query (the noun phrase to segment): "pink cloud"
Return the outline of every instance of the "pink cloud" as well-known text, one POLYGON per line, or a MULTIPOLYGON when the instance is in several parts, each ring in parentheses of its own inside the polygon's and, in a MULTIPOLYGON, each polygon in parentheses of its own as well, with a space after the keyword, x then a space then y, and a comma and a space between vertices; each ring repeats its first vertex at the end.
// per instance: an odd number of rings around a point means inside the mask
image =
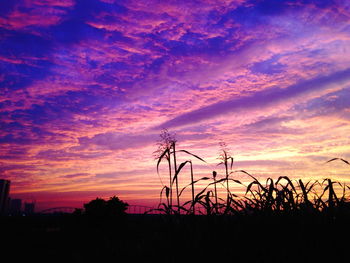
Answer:
POLYGON ((32 193, 44 206, 64 204, 101 195, 120 194, 126 200, 157 202, 161 185, 155 172, 155 161, 152 155, 160 128, 168 126, 177 133, 179 145, 207 159, 210 165, 196 167, 196 177, 207 175, 215 167, 219 141, 223 140, 232 146, 238 166, 252 171, 262 178, 286 173, 292 176, 299 173, 306 178, 317 177, 324 171, 316 165, 332 156, 348 156, 348 106, 338 98, 349 98, 349 6, 344 1, 328 6, 319 6, 315 0, 307 4, 301 1, 276 4, 272 9, 263 1, 257 4, 245 1, 202 1, 200 6, 196 2, 158 1, 92 1, 84 5, 84 1, 28 0, 17 4, 0 19, 0 26, 4 32, 0 57, 2 90, 0 102, 1 126, 1 154, 2 176, 13 180, 13 192, 21 196, 32 193))

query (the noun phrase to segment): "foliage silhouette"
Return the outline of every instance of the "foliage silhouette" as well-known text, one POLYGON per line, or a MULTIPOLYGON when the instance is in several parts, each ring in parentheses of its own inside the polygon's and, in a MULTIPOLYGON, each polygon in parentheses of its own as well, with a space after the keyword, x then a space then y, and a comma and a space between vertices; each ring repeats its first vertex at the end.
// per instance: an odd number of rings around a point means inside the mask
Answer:
MULTIPOLYGON (((166 137, 163 132, 163 148, 158 149, 157 171, 159 175, 159 165, 164 158, 168 161, 169 171, 169 185, 164 185, 160 193, 160 203, 157 210, 161 213, 168 214, 197 214, 195 213, 210 215, 246 215, 260 213, 314 213, 325 212, 331 215, 336 211, 345 209, 350 207, 349 185, 327 178, 322 181, 312 181, 304 182, 300 179, 294 182, 286 176, 280 176, 276 179, 271 178, 267 178, 265 182, 261 182, 255 177, 249 173, 243 170, 232 170, 233 164, 233 158, 230 154, 226 144, 220 142, 220 165, 224 165, 224 171, 220 178, 216 171, 212 171, 212 177, 205 176, 195 181, 193 176, 194 172, 192 164, 192 160, 183 161, 177 168, 175 152, 180 153, 185 153, 205 163, 207 162, 197 155, 184 150, 179 150, 175 151, 175 141, 172 145, 170 140, 164 140, 164 138, 170 139, 168 131, 165 131, 166 137), (191 183, 182 188, 179 193, 177 188, 176 191, 178 205, 172 205, 172 186, 174 182, 177 182, 183 167, 190 164, 191 179, 191 183), (181 204, 179 199, 185 189, 191 185, 191 200, 186 201, 181 204), (252 179, 248 184, 243 183, 230 177, 238 173, 240 173, 252 179), (235 186, 245 189, 245 194, 240 196, 233 193, 231 187, 235 186), (196 194, 194 188, 197 183, 202 183, 211 179, 213 179, 196 194), (221 186, 226 193, 226 199, 220 198, 218 191, 217 186, 221 186), (175 173, 171 173, 171 155, 175 156, 173 162, 175 173), (167 202, 162 202, 162 196, 164 192, 167 202)), ((349 161, 339 158, 334 158, 326 162, 327 163, 339 160, 349 165, 349 161)))
POLYGON ((118 197, 114 196, 107 200, 107 201, 101 198, 97 198, 93 200, 88 203, 84 204, 85 212, 85 214, 89 216, 100 217, 113 217, 125 215, 128 205, 126 202, 121 201, 118 197))

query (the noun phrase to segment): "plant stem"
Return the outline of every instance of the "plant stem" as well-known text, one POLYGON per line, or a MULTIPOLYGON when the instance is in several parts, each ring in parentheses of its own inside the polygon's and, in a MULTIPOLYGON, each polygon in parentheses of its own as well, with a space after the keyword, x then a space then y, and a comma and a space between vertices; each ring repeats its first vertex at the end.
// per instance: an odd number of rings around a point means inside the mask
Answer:
POLYGON ((172 206, 172 173, 171 164, 170 155, 170 151, 168 148, 168 154, 167 159, 168 163, 169 175, 169 189, 170 203, 169 201, 170 205, 170 209, 172 206))
MULTIPOLYGON (((173 141, 172 144, 173 152, 173 156, 174 164, 175 174, 177 173, 177 169, 176 156, 176 152, 175 141, 173 141)), ((176 187, 176 191, 177 201, 178 211, 180 211, 180 202, 179 198, 178 181, 178 174, 175 180, 176 187)))
POLYGON ((216 179, 216 175, 217 175, 216 171, 213 171, 214 186, 215 198, 215 211, 217 215, 218 213, 218 209, 217 204, 218 206, 217 193, 217 188, 216 183, 217 185, 216 179))
POLYGON ((193 209, 192 207, 193 211, 193 214, 195 214, 195 210, 194 195, 194 182, 193 173, 193 169, 192 162, 190 162, 191 168, 191 176, 192 192, 192 203, 193 209))
POLYGON ((226 151, 224 151, 224 156, 225 160, 224 158, 225 171, 226 175, 227 195, 227 202, 226 209, 228 210, 230 205, 230 201, 229 200, 230 196, 229 194, 230 192, 229 187, 229 183, 228 176, 229 178, 228 167, 228 163, 227 161, 228 159, 226 151))

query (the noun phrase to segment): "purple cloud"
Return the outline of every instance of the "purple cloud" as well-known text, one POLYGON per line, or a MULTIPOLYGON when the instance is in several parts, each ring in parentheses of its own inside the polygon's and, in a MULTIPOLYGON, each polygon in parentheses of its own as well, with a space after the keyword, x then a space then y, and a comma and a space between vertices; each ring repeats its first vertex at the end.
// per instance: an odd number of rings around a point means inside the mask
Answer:
POLYGON ((88 173, 75 173, 73 174, 69 174, 62 176, 65 178, 70 178, 68 179, 74 178, 78 178, 85 177, 91 175, 88 173))
POLYGON ((345 156, 347 142, 350 94, 348 90, 350 54, 349 7, 347 1, 289 0, 194 1, 84 0, 37 0, 33 1, 13 0, 0 4, 0 159, 2 175, 14 181, 13 188, 17 193, 37 192, 39 196, 50 199, 49 191, 76 191, 67 197, 79 199, 79 193, 105 188, 109 185, 115 189, 121 188, 125 198, 145 200, 154 195, 154 168, 152 156, 160 129, 167 127, 176 131, 179 144, 192 148, 211 159, 215 158, 217 141, 223 139, 245 154, 236 157, 244 159, 241 164, 247 167, 267 167, 277 172, 279 166, 289 168, 292 153, 327 156, 330 152, 345 156), (137 152, 146 159, 133 171, 123 171, 123 166, 137 152), (138 179, 143 190, 130 189, 138 179), (286 163, 276 159, 288 157, 286 163), (258 161, 269 157, 271 161, 258 161))
POLYGON ((239 98, 235 98, 230 100, 216 103, 176 117, 162 124, 158 128, 163 128, 161 127, 169 128, 191 124, 195 123, 221 115, 236 111, 242 112, 246 110, 259 108, 263 109, 265 107, 282 102, 295 97, 304 95, 313 91, 320 91, 331 84, 344 82, 350 80, 350 69, 347 70, 336 72, 330 75, 318 77, 310 80, 303 81, 285 88, 271 88, 252 94, 254 95, 239 98))

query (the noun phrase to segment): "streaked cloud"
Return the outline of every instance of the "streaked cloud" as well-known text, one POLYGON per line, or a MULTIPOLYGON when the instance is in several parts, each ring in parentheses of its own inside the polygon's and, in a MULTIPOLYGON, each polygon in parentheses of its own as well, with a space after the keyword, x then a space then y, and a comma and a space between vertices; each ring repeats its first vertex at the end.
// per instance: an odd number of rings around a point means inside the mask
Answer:
MULTIPOLYGON (((13 180, 13 192, 22 197, 34 195, 46 206, 58 196, 67 202, 70 197, 76 204, 80 194, 86 198, 96 195, 120 194, 121 198, 137 202, 157 200, 161 184, 155 172, 154 152, 160 128, 168 128, 176 134, 180 148, 186 148, 209 160, 209 166, 198 165, 196 176, 201 176, 216 166, 219 141, 227 141, 238 164, 262 177, 284 174, 309 178, 320 176, 328 168, 319 168, 318 163, 333 157, 348 157, 349 153, 350 79, 350 6, 347 1, 285 0, 276 2, 268 0, 258 1, 180 1, 50 0, 17 0, 4 3, 0 8, 0 145, 0 176, 13 180)), ((335 173, 343 174, 343 167, 328 166, 335 173)), ((189 157, 178 155, 182 161, 189 157)))

